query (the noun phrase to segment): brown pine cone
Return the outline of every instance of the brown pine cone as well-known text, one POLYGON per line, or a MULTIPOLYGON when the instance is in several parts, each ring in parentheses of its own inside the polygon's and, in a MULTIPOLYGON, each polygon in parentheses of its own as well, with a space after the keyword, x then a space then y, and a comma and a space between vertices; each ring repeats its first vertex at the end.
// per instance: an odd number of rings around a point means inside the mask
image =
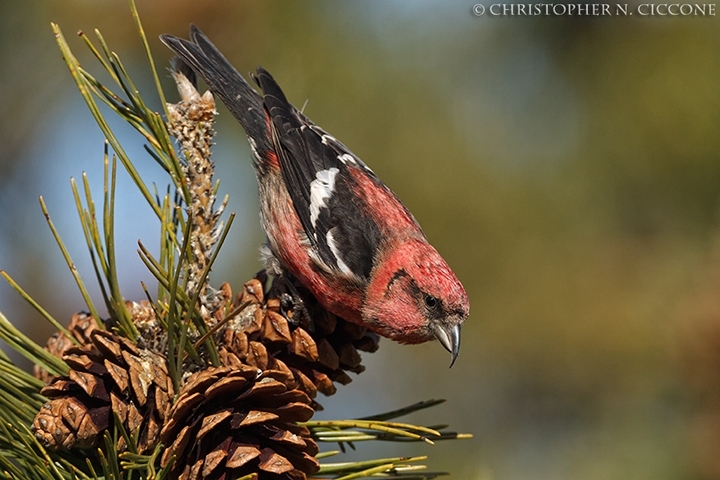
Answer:
MULTIPOLYGON (((66 350, 63 359, 71 368, 68 377, 56 377, 40 392, 51 399, 41 409, 35 418, 32 428, 43 445, 51 449, 87 448, 96 445, 105 430, 114 425, 113 411, 117 414, 128 433, 132 435, 139 429, 138 451, 145 452, 152 450, 159 440, 159 433, 168 415, 174 393, 164 357, 148 350, 140 349, 130 341, 109 331, 95 329, 90 336, 91 343, 78 347, 72 347, 66 350)), ((122 438, 118 442, 118 449, 123 451, 126 447, 122 438)))
POLYGON ((291 480, 306 479, 306 475, 316 472, 320 466, 314 456, 318 451, 316 443, 311 439, 309 430, 295 423, 308 420, 314 412, 310 405, 311 400, 304 392, 292 388, 292 378, 285 372, 273 370, 261 370, 237 363, 232 366, 212 367, 192 375, 183 387, 161 435, 163 443, 168 446, 163 455, 161 463, 164 467, 175 457, 170 476, 181 480, 235 478, 254 473, 258 473, 258 480, 283 479, 291 480))
MULTIPOLYGON (((97 328, 97 324, 90 314, 86 312, 79 312, 73 315, 68 326, 68 330, 81 346, 90 343, 90 337, 93 331, 97 328)), ((59 331, 53 334, 48 338, 45 349, 60 359, 68 349, 76 344, 65 335, 59 331)), ((53 376, 40 366, 35 365, 33 369, 34 376, 47 384, 53 376)))

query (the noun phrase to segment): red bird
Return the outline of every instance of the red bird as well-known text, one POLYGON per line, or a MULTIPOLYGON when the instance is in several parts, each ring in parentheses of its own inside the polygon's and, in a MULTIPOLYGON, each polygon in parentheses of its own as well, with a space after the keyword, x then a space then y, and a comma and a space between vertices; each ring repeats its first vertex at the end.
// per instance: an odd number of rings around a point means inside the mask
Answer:
POLYGON ((328 311, 400 343, 417 344, 437 338, 452 355, 451 367, 459 353, 461 325, 469 315, 469 300, 462 285, 446 262, 428 242, 416 220, 394 193, 358 158, 338 140, 317 126, 291 104, 270 74, 260 67, 253 79, 263 92, 258 94, 199 29, 192 25, 189 40, 162 34, 161 40, 206 81, 212 92, 219 97, 244 128, 254 155, 254 166, 258 177, 262 225, 267 236, 266 261, 269 271, 279 274, 285 271, 296 277, 328 311))

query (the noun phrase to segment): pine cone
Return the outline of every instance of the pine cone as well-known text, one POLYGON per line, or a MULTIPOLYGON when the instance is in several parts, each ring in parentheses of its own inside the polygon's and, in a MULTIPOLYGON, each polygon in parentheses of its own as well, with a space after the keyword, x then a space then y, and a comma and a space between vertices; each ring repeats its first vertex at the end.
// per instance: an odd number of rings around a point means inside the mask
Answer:
POLYGON ((314 412, 310 405, 311 400, 304 392, 292 388, 292 377, 285 372, 274 370, 263 371, 236 362, 233 366, 212 367, 192 375, 183 387, 161 434, 163 443, 168 446, 163 455, 161 463, 164 467, 175 457, 170 476, 181 480, 233 478, 257 472, 259 480, 282 479, 292 480, 307 479, 306 475, 316 472, 320 466, 314 456, 318 451, 316 443, 311 439, 309 430, 295 423, 308 420, 314 412))
MULTIPOLYGON (((90 343, 90 337, 93 331, 97 328, 97 324, 90 314, 86 312, 79 312, 73 315, 68 326, 68 330, 81 346, 90 343)), ((76 344, 63 333, 58 331, 51 335, 48 339, 44 349, 59 358, 63 356, 67 350, 76 344)), ((53 376, 39 365, 35 365, 33 369, 34 376, 47 384, 53 376)))
POLYGON ((245 363, 263 369, 288 370, 292 372, 298 387, 312 398, 316 397, 318 391, 328 396, 336 392, 335 382, 346 384, 352 380, 347 372, 361 373, 364 369, 358 350, 373 352, 377 350, 379 337, 362 327, 346 321, 325 310, 309 292, 299 285, 288 286, 286 278, 275 278, 267 299, 261 286, 266 274, 262 271, 258 277, 245 284, 235 303, 236 307, 248 302, 248 306, 229 323, 217 342, 245 363))
POLYGON ((128 301, 125 302, 126 307, 139 334, 138 345, 154 352, 166 355, 167 351, 167 332, 165 328, 157 319, 153 305, 147 299, 140 302, 128 301))
MULTIPOLYGON (((168 415, 173 394, 172 382, 168 374, 165 358, 158 354, 138 347, 130 341, 109 331, 96 329, 91 333, 89 344, 78 347, 72 347, 66 350, 63 359, 71 368, 68 377, 55 377, 40 393, 52 399, 43 406, 35 418, 32 428, 43 445, 51 449, 87 448, 96 445, 105 430, 112 427, 114 420, 112 412, 117 414, 126 430, 132 435, 139 428, 138 451, 145 452, 152 449, 159 440, 159 433, 168 415)), ((122 452, 126 447, 122 436, 118 442, 118 449, 122 452)))

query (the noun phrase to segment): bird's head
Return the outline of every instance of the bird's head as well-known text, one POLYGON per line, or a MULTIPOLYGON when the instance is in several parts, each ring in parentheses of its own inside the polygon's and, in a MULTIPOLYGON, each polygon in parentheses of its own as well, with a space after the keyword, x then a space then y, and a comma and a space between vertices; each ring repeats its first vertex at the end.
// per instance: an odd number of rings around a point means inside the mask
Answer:
POLYGON ((363 318, 378 333, 401 343, 415 344, 437 339, 452 355, 452 366, 460 350, 460 327, 469 315, 469 301, 464 288, 446 262, 432 246, 422 239, 411 239, 386 250, 386 254, 376 266, 372 274, 372 281, 367 291, 363 309, 363 318))

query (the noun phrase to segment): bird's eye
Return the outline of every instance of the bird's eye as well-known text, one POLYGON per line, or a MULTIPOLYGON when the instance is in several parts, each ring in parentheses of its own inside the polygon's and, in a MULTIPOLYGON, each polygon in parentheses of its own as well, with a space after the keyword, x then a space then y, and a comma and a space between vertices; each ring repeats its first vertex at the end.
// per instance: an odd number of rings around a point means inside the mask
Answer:
POLYGON ((434 297, 428 294, 424 295, 424 300, 425 306, 431 309, 435 307, 437 304, 437 299, 434 297))

